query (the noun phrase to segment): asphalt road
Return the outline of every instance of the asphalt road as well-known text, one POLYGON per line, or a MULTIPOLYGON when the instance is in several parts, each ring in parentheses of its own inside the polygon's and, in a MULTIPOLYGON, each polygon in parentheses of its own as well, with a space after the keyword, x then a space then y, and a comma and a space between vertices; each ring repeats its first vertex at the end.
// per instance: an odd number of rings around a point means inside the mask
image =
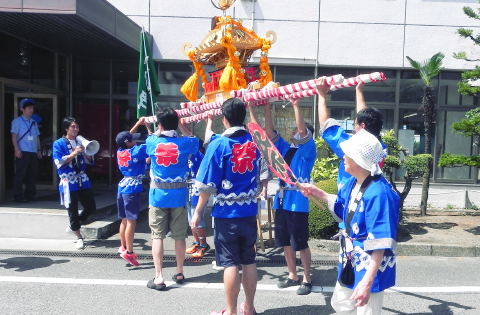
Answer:
MULTIPOLYGON (((224 306, 224 295, 222 285, 222 272, 213 270, 209 262, 199 263, 187 262, 185 269, 188 284, 184 287, 177 287, 168 281, 169 291, 160 292, 146 288, 146 282, 154 276, 153 261, 140 260, 140 267, 131 267, 120 259, 64 257, 52 257, 0 255, 0 314, 191 314, 209 314, 214 310, 220 311, 224 306)), ((398 262, 396 287, 385 295, 384 314, 480 314, 480 273, 478 269, 480 258, 406 257, 399 257, 398 262)), ((335 284, 336 266, 314 266, 312 272, 315 292, 307 296, 296 296, 294 287, 286 291, 276 289, 276 283, 287 274, 285 266, 277 264, 258 264, 259 278, 255 304, 258 312, 264 314, 335 314, 330 306, 331 290, 335 284)), ((174 262, 167 261, 164 265, 166 279, 170 279, 175 272, 174 262)), ((240 292, 239 302, 244 301, 244 294, 240 292)))

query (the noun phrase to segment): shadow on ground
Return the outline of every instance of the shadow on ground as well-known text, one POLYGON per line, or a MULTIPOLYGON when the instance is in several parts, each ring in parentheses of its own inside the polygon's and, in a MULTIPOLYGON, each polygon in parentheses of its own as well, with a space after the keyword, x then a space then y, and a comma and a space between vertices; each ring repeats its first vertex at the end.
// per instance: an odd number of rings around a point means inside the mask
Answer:
POLYGON ((55 264, 60 264, 70 262, 70 260, 63 259, 61 260, 54 260, 50 258, 46 257, 35 257, 30 256, 26 257, 14 257, 0 260, 0 268, 11 269, 15 269, 16 272, 21 272, 36 269, 49 267, 55 264))
POLYGON ((474 235, 480 235, 480 226, 479 226, 472 228, 464 230, 466 231, 473 234, 474 235))
POLYGON ((422 223, 404 222, 399 224, 397 231, 397 242, 404 242, 412 239, 412 235, 423 235, 428 233, 427 228, 431 229, 440 230, 447 230, 452 228, 458 226, 458 224, 450 222, 438 223, 422 223))
POLYGON ((398 310, 383 307, 383 310, 387 310, 395 314, 401 314, 418 315, 431 314, 440 315, 444 314, 447 315, 454 314, 453 309, 457 308, 464 310, 470 310, 474 308, 469 306, 468 306, 457 303, 431 297, 423 295, 412 293, 403 292, 400 294, 416 297, 420 299, 430 301, 435 304, 428 305, 431 312, 405 313, 398 310))
MULTIPOLYGON (((276 308, 266 310, 263 312, 257 314, 270 315, 277 315, 296 314, 300 314, 304 315, 313 314, 317 315, 320 314, 335 314, 335 312, 330 305, 330 300, 328 297, 327 305, 307 305, 297 306, 285 307, 274 309, 276 308)), ((315 294, 314 292, 310 294, 315 294)))

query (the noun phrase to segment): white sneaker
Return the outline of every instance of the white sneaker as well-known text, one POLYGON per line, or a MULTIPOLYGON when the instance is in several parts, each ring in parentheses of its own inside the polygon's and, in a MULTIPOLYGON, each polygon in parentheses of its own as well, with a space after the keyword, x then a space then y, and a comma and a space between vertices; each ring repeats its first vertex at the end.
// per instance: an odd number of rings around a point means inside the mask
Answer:
POLYGON ((224 267, 218 266, 216 265, 216 261, 212 261, 212 269, 216 270, 220 270, 219 271, 226 269, 224 267))
POLYGON ((81 239, 77 239, 76 245, 76 249, 80 249, 79 250, 84 248, 84 242, 83 238, 79 238, 81 239))
POLYGON ((70 226, 67 226, 66 231, 67 234, 75 235, 73 231, 70 226))

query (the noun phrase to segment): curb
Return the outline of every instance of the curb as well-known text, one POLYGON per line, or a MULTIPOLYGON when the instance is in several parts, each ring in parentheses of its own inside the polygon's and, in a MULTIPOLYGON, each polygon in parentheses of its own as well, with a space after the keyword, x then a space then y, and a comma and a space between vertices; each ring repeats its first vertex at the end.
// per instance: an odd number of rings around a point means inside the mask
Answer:
MULTIPOLYGON (((82 227, 82 232, 87 239, 92 239, 97 240, 102 239, 106 239, 118 233, 121 221, 118 217, 117 213, 101 217, 97 217, 96 220, 82 227)), ((148 215, 148 205, 145 207, 142 206, 142 208, 139 213, 138 218, 139 219, 147 215, 148 215)))
MULTIPOLYGON (((414 243, 413 244, 397 243, 397 256, 431 256, 454 257, 480 257, 480 246, 472 246, 438 245, 414 243)), ((330 253, 339 253, 338 241, 326 240, 310 240, 309 243, 312 248, 317 248, 330 253)))

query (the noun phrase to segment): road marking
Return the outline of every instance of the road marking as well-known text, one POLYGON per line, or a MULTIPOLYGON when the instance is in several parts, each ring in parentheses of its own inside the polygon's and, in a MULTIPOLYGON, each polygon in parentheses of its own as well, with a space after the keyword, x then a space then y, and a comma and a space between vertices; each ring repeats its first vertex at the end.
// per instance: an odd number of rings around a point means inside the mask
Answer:
MULTIPOLYGON (((99 279, 56 278, 40 277, 27 277, 5 276, 0 276, 0 282, 27 283, 63 284, 86 285, 137 286, 147 286, 147 280, 121 280, 99 279)), ((386 293, 480 293, 480 286, 464 286, 452 287, 395 287, 385 290, 386 293)), ((165 281, 167 287, 181 287, 199 289, 224 289, 223 283, 205 283, 189 282, 179 285, 172 281, 165 281)), ((283 289, 277 288, 276 284, 257 284, 257 291, 296 291, 298 287, 291 287, 283 289)), ((312 292, 321 293, 333 293, 334 287, 327 286, 312 286, 312 292)))

